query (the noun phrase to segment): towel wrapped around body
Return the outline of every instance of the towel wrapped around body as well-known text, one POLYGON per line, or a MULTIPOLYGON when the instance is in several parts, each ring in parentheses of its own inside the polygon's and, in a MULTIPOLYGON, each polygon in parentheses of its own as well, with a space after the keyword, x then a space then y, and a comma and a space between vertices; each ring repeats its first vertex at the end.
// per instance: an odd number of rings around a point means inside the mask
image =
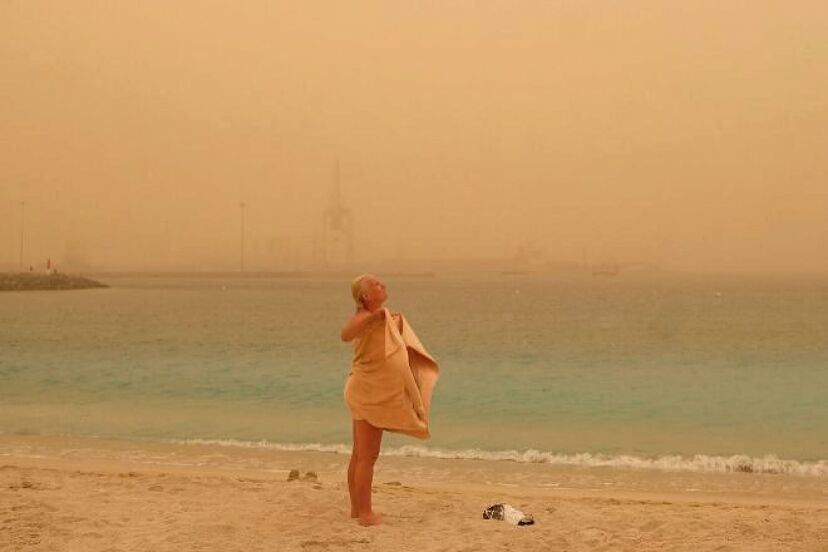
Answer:
POLYGON ((354 419, 362 419, 376 427, 424 439, 430 437, 429 426, 429 408, 433 389, 438 377, 439 368, 436 362, 425 349, 413 330, 402 315, 393 314, 385 308, 385 319, 369 323, 354 340, 354 361, 344 389, 346 403, 354 419))

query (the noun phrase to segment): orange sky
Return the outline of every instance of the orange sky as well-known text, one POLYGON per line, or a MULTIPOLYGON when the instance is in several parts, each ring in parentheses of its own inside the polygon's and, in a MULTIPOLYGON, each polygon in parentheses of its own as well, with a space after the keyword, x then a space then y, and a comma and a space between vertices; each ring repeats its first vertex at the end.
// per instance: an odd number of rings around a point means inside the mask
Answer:
POLYGON ((388 259, 507 258, 528 245, 545 261, 641 261, 681 270, 828 271, 828 4, 820 1, 678 2, 649 1, 395 2, 158 1, 154 2, 5 0, 0 11, 0 267, 18 268, 22 200, 26 202, 24 263, 81 256, 93 267, 117 269, 233 269, 238 266, 240 201, 246 202, 246 265, 251 269, 296 269, 311 265, 312 243, 320 241, 323 210, 331 194, 335 162, 340 160, 343 203, 353 212, 356 263, 367 267, 388 259))

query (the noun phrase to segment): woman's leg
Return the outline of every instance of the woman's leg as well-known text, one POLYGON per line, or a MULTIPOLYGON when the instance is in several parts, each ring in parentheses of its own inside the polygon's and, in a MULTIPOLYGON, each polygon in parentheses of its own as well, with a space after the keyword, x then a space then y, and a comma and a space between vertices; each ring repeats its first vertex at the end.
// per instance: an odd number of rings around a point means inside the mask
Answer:
POLYGON ((353 444, 352 453, 349 464, 347 476, 352 518, 358 518, 359 511, 355 483, 355 474, 357 454, 357 439, 356 428, 357 420, 352 420, 352 434, 353 444))
POLYGON ((381 523, 381 517, 375 514, 372 509, 372 486, 374 466, 379 454, 383 430, 373 426, 364 420, 355 420, 355 446, 356 456, 353 477, 356 500, 357 512, 360 524, 365 525, 375 525, 381 523))

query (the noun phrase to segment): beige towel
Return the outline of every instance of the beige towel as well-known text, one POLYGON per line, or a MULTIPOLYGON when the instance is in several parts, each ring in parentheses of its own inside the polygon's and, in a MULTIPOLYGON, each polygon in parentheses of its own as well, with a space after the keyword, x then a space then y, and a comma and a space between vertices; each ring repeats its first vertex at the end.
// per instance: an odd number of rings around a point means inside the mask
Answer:
POLYGON ((345 386, 345 400, 354 418, 364 420, 376 427, 425 439, 430 437, 428 417, 432 392, 438 377, 439 368, 436 362, 425 349, 410 326, 402 315, 393 315, 385 308, 385 318, 369 324, 354 341, 354 359, 352 369, 345 386), (402 331, 398 327, 398 321, 402 322, 402 331))

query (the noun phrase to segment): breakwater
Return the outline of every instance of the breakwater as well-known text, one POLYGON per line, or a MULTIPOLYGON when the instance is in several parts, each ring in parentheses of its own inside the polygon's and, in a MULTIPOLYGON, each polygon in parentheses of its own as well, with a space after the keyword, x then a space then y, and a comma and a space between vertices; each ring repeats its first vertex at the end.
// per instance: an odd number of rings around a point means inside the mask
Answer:
POLYGON ((58 290, 87 289, 108 287, 107 285, 91 279, 75 275, 59 274, 7 273, 6 274, 0 273, 0 291, 58 290))

